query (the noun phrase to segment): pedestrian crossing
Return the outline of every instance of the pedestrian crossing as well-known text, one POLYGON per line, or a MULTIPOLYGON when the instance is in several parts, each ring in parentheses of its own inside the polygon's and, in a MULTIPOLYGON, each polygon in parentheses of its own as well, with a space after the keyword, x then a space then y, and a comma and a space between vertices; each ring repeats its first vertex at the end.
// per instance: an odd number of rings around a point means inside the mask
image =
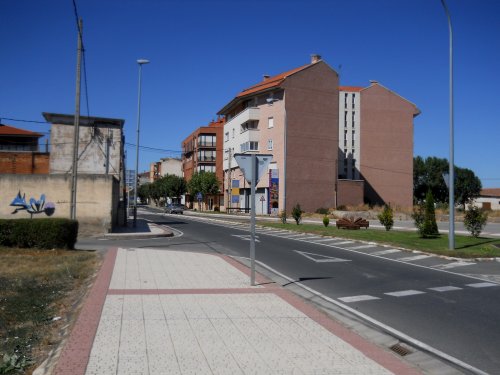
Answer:
MULTIPOLYGON (((437 264, 430 264, 425 267, 447 271, 475 266, 476 262, 468 261, 446 259, 440 258, 434 255, 416 252, 409 256, 409 251, 395 248, 387 248, 381 245, 370 243, 365 243, 333 237, 328 237, 312 234, 301 233, 291 230, 256 226, 256 233, 286 239, 329 247, 339 248, 350 251, 415 265, 420 265, 422 261, 430 260, 434 259, 437 264)), ((214 218, 203 216, 187 216, 191 220, 198 221, 244 231, 249 231, 249 222, 239 222, 218 218, 214 218)))

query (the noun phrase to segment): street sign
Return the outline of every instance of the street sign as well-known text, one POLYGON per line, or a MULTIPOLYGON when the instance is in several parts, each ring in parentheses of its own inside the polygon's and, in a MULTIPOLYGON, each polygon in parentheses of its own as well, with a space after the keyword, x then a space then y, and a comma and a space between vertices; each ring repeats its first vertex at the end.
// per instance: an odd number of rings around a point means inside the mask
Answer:
POLYGON ((264 196, 261 196, 260 200, 261 202, 265 202, 265 200, 266 200, 264 196))
MULTIPOLYGON (((252 180, 252 154, 247 154, 235 153, 234 157, 247 182, 251 184, 252 180)), ((258 183, 261 176, 266 172, 271 161, 273 156, 270 154, 254 154, 257 160, 257 164, 256 183, 258 183)))
POLYGON ((199 191, 196 195, 197 200, 200 201, 202 200, 202 193, 200 192, 199 191))

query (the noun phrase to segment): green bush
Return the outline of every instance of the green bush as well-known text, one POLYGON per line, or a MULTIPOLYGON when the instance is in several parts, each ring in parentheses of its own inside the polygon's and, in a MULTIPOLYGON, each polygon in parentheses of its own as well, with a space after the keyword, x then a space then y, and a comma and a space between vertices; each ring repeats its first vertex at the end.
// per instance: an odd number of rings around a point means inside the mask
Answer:
POLYGON ((421 237, 425 238, 432 237, 439 235, 435 214, 434 200, 431 191, 429 190, 426 196, 425 202, 417 207, 414 211, 412 215, 413 219, 421 237))
POLYGON ((8 219, 6 220, 0 219, 0 245, 10 247, 30 248, 51 249, 55 248, 64 249, 73 249, 77 239, 78 231, 78 222, 73 220, 54 218, 45 218, 41 219, 8 219))
POLYGON ((340 211, 344 211, 348 209, 347 208, 345 205, 339 205, 336 209, 340 211))
POLYGON ((384 207, 383 211, 378 216, 378 218, 381 224, 385 227, 386 231, 388 231, 393 227, 394 223, 393 215, 393 211, 392 207, 388 204, 387 203, 384 207))
POLYGON ((469 232, 470 232, 472 236, 477 238, 481 233, 483 229, 487 222, 488 214, 479 208, 475 206, 471 206, 465 213, 464 218, 464 225, 469 232))
POLYGON ((286 211, 287 210, 282 210, 280 214, 280 219, 283 224, 286 224, 288 215, 286 211))
POLYGON ((321 207, 317 209, 316 212, 318 214, 324 215, 328 215, 329 213, 329 209, 322 207, 321 207))
POLYGON ((294 219, 295 220, 297 225, 299 225, 301 220, 303 211, 302 210, 300 206, 301 205, 297 203, 292 209, 292 213, 291 214, 294 219))
POLYGON ((325 227, 328 227, 330 221, 329 217, 325 215, 323 218, 323 223, 325 227))

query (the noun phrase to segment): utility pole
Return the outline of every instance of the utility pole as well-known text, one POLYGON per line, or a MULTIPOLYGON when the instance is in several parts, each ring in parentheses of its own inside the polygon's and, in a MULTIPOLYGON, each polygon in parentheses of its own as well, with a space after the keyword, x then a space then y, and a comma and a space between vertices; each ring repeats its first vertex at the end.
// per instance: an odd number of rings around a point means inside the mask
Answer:
POLYGON ((72 220, 76 220, 76 209, 77 187, 77 176, 78 160, 79 138, 80 107, 81 69, 82 41, 82 33, 83 23, 80 17, 78 25, 78 41, 77 58, 76 81, 75 113, 74 118, 74 131, 73 150, 72 173, 72 185, 71 189, 70 212, 70 217, 72 220))

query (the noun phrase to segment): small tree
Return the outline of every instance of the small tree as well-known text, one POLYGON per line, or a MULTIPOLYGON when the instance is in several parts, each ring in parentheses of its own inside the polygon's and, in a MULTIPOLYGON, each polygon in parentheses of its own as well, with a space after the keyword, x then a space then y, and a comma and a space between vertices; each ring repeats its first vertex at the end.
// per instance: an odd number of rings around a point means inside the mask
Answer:
POLYGON ((464 221, 464 225, 469 232, 470 232, 473 237, 477 238, 481 233, 483 229, 487 222, 488 214, 479 208, 475 206, 470 206, 469 210, 465 211, 464 221))
POLYGON ((393 215, 393 211, 392 207, 388 204, 387 203, 384 207, 383 211, 378 216, 378 218, 381 224, 385 227, 386 231, 388 231, 393 227, 394 223, 393 215))
POLYGON ((296 222, 297 225, 299 225, 301 220, 303 211, 301 209, 300 204, 297 203, 292 209, 292 216, 296 222))
POLYGON ((436 221, 435 214, 434 201, 433 196, 430 190, 427 193, 426 198, 424 203, 419 205, 414 211, 412 216, 415 222, 415 226, 416 226, 421 236, 425 238, 429 237, 433 237, 439 234, 436 221))
POLYGON ((286 224, 288 215, 286 211, 287 210, 282 210, 280 214, 280 219, 283 224, 286 224))
POLYGON ((330 221, 328 216, 326 214, 323 218, 323 223, 325 227, 328 227, 330 221))

